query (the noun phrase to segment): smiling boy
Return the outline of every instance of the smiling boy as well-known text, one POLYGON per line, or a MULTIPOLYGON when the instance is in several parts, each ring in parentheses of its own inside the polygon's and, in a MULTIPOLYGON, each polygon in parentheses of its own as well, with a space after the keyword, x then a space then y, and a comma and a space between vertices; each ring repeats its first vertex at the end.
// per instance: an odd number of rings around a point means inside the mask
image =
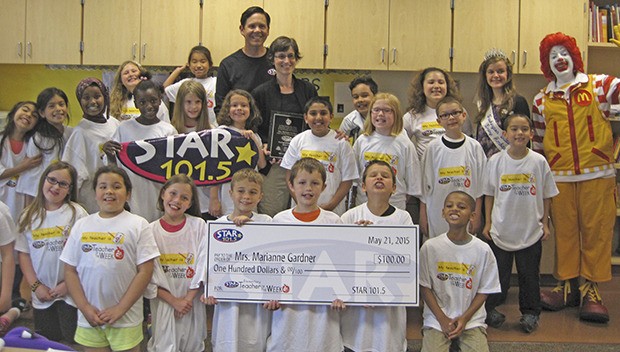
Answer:
MULTIPOLYGON (((344 199, 352 185, 353 180, 359 178, 351 145, 346 140, 336 139, 336 132, 329 128, 333 115, 333 108, 329 100, 321 97, 313 97, 306 104, 304 118, 310 129, 299 134, 292 139, 281 163, 282 168, 290 170, 297 160, 306 157, 311 157, 322 163, 327 172, 326 188, 319 199, 319 206, 324 209, 333 211, 339 215, 343 214, 346 209, 344 199)), ((288 170, 287 177, 291 174, 288 170)))

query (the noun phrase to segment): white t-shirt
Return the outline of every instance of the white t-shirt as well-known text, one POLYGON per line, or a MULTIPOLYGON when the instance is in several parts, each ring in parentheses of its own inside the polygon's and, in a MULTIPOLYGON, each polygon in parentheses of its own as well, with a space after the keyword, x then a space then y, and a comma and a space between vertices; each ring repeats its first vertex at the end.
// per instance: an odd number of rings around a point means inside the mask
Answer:
POLYGON ((218 126, 214 109, 215 103, 216 77, 208 77, 203 79, 193 78, 189 78, 183 79, 165 88, 165 92, 168 99, 171 103, 176 103, 176 98, 179 89, 183 82, 189 80, 193 80, 203 85, 206 91, 207 97, 207 104, 209 121, 212 127, 218 126))
MULTIPOLYGON (((148 221, 154 221, 163 215, 161 211, 157 208, 157 203, 159 198, 159 194, 162 184, 147 179, 135 173, 130 169, 126 167, 118 160, 117 164, 126 171, 132 183, 133 189, 129 203, 131 211, 137 215, 144 217, 148 221)), ((144 125, 140 123, 135 119, 130 119, 122 122, 115 132, 111 139, 120 143, 155 138, 170 136, 177 134, 176 129, 169 123, 161 121, 152 125, 144 125)))
MULTIPOLYGON (((455 318, 461 316, 470 306, 476 294, 489 294, 501 292, 496 259, 490 247, 479 239, 472 236, 468 243, 460 245, 453 243, 445 233, 425 241, 420 251, 419 281, 421 286, 426 287, 432 290, 439 305, 448 318, 455 318)), ((465 327, 466 330, 478 327, 486 327, 485 321, 486 315, 484 303, 473 315, 465 327)), ((423 311, 423 326, 441 331, 441 325, 426 304, 423 311)))
POLYGON ((437 122, 436 110, 425 105, 425 110, 419 114, 414 114, 410 111, 403 116, 404 129, 416 148, 416 152, 420 161, 428 144, 433 140, 441 136, 445 133, 445 129, 437 122))
POLYGON ((362 116, 357 110, 353 110, 347 115, 343 119, 339 128, 339 130, 343 132, 348 136, 353 129, 358 128, 360 132, 364 130, 364 124, 365 120, 362 116))
POLYGON ((34 157, 40 154, 42 155, 42 162, 37 166, 23 172, 20 176, 17 183, 17 192, 26 194, 35 197, 37 193, 38 184, 41 176, 46 168, 52 163, 59 160, 64 150, 64 146, 70 137, 73 131, 73 127, 65 126, 63 136, 63 145, 52 148, 54 142, 48 138, 44 138, 38 133, 36 133, 26 146, 26 157, 34 157), (38 148, 36 144, 50 150, 45 151, 38 148), (34 143, 36 139, 37 144, 34 143))
MULTIPOLYGON (((265 351, 266 347, 267 339, 271 332, 271 319, 272 313, 260 304, 250 303, 221 302, 214 306, 212 333, 212 344, 213 352, 233 352, 256 351, 265 351)), ((253 213, 251 218, 253 222, 271 222, 272 218, 267 215, 253 213)), ((227 215, 216 220, 219 222, 231 222, 227 215)))
POLYGON ((544 211, 544 199, 551 198, 559 194, 549 166, 545 158, 540 154, 528 149, 527 155, 519 160, 515 160, 508 154, 507 149, 493 155, 487 162, 485 177, 484 194, 494 197, 492 216, 491 236, 495 244, 502 249, 508 251, 515 251, 527 248, 536 243, 543 236, 543 227, 542 222, 544 211))
POLYGON ((95 194, 93 186, 94 179, 93 178, 96 170, 104 165, 104 161, 105 155, 102 149, 103 144, 110 140, 116 129, 120 125, 120 121, 114 118, 110 118, 104 123, 97 123, 83 118, 74 129, 73 133, 67 142, 61 160, 69 163, 76 168, 78 175, 77 185, 73 185, 78 189, 78 202, 91 214, 99 210, 95 198, 95 194))
MULTIPOLYGON (((220 185, 219 197, 221 205, 221 212, 224 214, 231 214, 234 210, 234 205, 231 197, 229 192, 231 188, 231 182, 227 182, 220 185)), ((224 125, 216 127, 218 128, 225 129, 233 131, 240 132, 240 130, 234 127, 230 126, 222 126, 224 125)), ((258 138, 260 144, 256 147, 262 148, 262 142, 259 135, 256 133, 253 134, 258 138)), ((249 142, 254 143, 253 140, 248 139, 249 142)), ((208 187, 204 187, 207 189, 208 191, 208 187)))
MULTIPOLYGON (((338 311, 331 309, 330 305, 285 305, 278 310, 274 311, 272 317, 271 334, 267 342, 267 351, 330 352, 340 352, 344 349, 340 330, 340 315, 338 311)), ((288 209, 276 214, 273 219, 273 223, 335 224, 342 224, 340 217, 335 213, 321 209, 318 218, 311 222, 302 222, 293 216, 292 209, 288 209)))
POLYGON ((6 245, 16 240, 17 234, 14 222, 10 214, 10 211, 7 205, 0 201, 0 246, 6 245))
POLYGON ((486 163, 486 157, 482 148, 478 142, 470 137, 465 136, 465 141, 463 145, 455 149, 448 148, 443 142, 441 138, 437 138, 429 144, 422 160, 424 173, 422 182, 424 192, 422 200, 426 204, 429 230, 429 237, 434 237, 448 231, 448 225, 441 213, 445 199, 450 192, 458 190, 466 192, 475 199, 481 197, 483 193, 483 175, 486 163))
MULTIPOLYGON (((112 218, 101 218, 97 212, 77 221, 71 231, 69 238, 61 255, 60 260, 76 268, 87 301, 96 308, 100 310, 115 306, 121 299, 128 289, 137 272, 138 266, 159 256, 159 252, 151 230, 147 227, 148 223, 145 219, 125 211, 112 218)), ((112 327, 132 327, 140 324, 143 320, 143 301, 139 298, 133 305, 112 327)), ((81 311, 78 315, 78 326, 87 328, 91 327, 81 311)))
MULTIPOLYGON (((206 236, 206 224, 202 218, 186 215, 186 222, 181 230, 173 233, 166 231, 161 225, 160 221, 156 220, 148 225, 152 232, 161 256, 156 261, 152 281, 155 286, 168 290, 174 297, 184 297, 190 289, 190 284, 197 271, 198 257, 200 244, 206 236)), ((174 316, 174 308, 163 300, 158 298, 151 299, 152 325, 153 334, 148 343, 148 350, 169 352, 184 351, 204 351, 204 341, 207 337, 206 324, 206 311, 204 305, 200 301, 200 293, 194 297, 192 310, 177 320, 174 316)))
MULTIPOLYGON (((320 137, 314 135, 311 130, 306 130, 293 138, 285 154, 282 159, 280 166, 285 169, 292 170, 294 163, 304 157, 311 157, 321 162, 325 168, 327 176, 326 181, 326 187, 319 197, 318 204, 324 204, 330 201, 336 192, 342 181, 358 180, 359 176, 356 166, 353 150, 347 140, 335 139, 336 131, 330 130, 327 135, 320 137)), ((337 214, 342 215, 346 209, 345 198, 332 210, 337 214)))
MULTIPOLYGON (((60 283, 64 281, 64 267, 59 259, 72 225, 71 221, 74 213, 70 206, 65 203, 60 208, 53 211, 46 211, 46 217, 42 223, 39 218, 32 225, 33 230, 26 230, 17 237, 15 248, 18 252, 28 253, 30 257, 37 279, 46 286, 52 289, 60 283)), ((55 301, 62 300, 75 307, 75 304, 69 295, 46 302, 41 302, 33 291, 32 296, 32 304, 35 309, 45 309, 51 306, 55 301)), ((87 216, 87 212, 77 203, 72 203, 75 209, 75 221, 87 216)))
MULTIPOLYGON (((396 173, 396 189, 390 200, 390 204, 401 209, 405 209, 406 205, 406 195, 412 195, 419 198, 422 193, 421 182, 422 169, 413 145, 404 132, 396 136, 384 136, 374 132, 370 136, 364 135, 360 135, 353 146, 354 153, 357 164, 358 172, 361 177, 368 162, 375 159, 383 160, 390 164, 396 173)), ((366 196, 360 187, 358 187, 357 202, 359 205, 367 200, 366 196)), ((357 182, 361 185, 361 179, 357 182)))
MULTIPOLYGON (((407 350, 406 331, 406 307, 373 307, 349 306, 341 313, 341 332, 345 347, 355 351, 372 351, 401 352, 407 350)), ((377 216, 370 211, 366 202, 347 211, 342 217, 343 224, 352 224, 360 220, 369 220, 376 224, 409 225, 413 225, 410 215, 406 211, 396 208, 394 213, 387 216, 377 216)))
MULTIPOLYGON (((131 99, 126 100, 123 106, 121 111, 121 115, 117 120, 123 121, 138 117, 142 114, 135 105, 134 98, 129 98, 131 99)), ((158 110, 157 117, 162 121, 170 123, 169 111, 166 105, 162 99, 158 110)))
MULTIPOLYGON (((16 188, 20 174, 8 178, 0 179, 0 201, 4 203, 9 207, 11 216, 13 220, 18 219, 19 215, 26 205, 26 198, 24 194, 17 192, 16 188)), ((26 156, 27 142, 24 143, 21 151, 17 154, 13 153, 10 146, 9 138, 6 138, 2 146, 2 155, 0 159, 0 175, 8 169, 16 167, 26 156)))

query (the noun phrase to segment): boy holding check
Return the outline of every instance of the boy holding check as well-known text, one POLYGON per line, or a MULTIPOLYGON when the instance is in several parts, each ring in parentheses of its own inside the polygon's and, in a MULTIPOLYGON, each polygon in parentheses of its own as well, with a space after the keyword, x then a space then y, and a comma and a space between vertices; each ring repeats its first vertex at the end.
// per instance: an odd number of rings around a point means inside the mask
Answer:
MULTIPOLYGON (((213 296, 209 296, 205 302, 209 305, 215 305, 212 326, 212 346, 213 352, 243 351, 265 351, 267 338, 270 334, 271 312, 265 310, 260 304, 229 302, 218 302, 213 296)), ((215 221, 222 222, 230 222, 242 227, 246 222, 271 222, 272 218, 265 214, 258 214, 254 210, 262 198, 263 175, 249 167, 236 172, 232 177, 229 193, 235 208, 232 213, 221 217, 215 221)), ((206 272, 202 277, 203 282, 206 283, 206 272)), ((206 254, 206 248, 199 252, 206 254)))
MULTIPOLYGON (((267 351, 310 351, 340 352, 344 349, 340 332, 340 316, 336 310, 343 309, 345 305, 339 300, 335 300, 330 307, 322 305, 281 305, 276 301, 271 301, 265 306, 269 309, 274 310, 272 318, 271 335, 267 342, 267 351)), ((318 205, 319 197, 325 188, 326 172, 322 164, 317 160, 310 158, 302 158, 295 163, 291 169, 288 186, 295 199, 296 204, 294 208, 282 211, 274 216, 273 222, 287 223, 324 224, 338 224, 342 223, 339 216, 332 212, 321 209, 318 205)))

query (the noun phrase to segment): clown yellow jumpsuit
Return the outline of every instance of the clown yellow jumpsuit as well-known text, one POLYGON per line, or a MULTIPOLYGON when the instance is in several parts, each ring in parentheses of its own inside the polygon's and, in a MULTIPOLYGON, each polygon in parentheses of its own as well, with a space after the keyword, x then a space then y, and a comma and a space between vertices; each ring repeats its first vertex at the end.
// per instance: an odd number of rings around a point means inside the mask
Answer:
POLYGON ((615 173, 613 155, 613 136, 609 120, 610 104, 617 104, 620 91, 620 79, 606 75, 589 75, 577 73, 574 83, 564 89, 558 89, 553 81, 536 96, 532 107, 534 126, 534 149, 546 156, 560 192, 553 200, 551 209, 556 238, 556 259, 555 276, 560 280, 567 280, 581 276, 592 282, 602 282, 611 280, 611 247, 616 214, 615 197, 615 173))

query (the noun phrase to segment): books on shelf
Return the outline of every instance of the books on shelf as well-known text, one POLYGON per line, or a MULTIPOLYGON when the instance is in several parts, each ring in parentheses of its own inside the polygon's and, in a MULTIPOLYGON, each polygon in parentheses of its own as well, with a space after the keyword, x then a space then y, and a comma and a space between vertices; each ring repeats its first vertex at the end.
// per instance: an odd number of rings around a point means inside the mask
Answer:
POLYGON ((594 1, 590 1, 589 12, 589 41, 592 42, 606 43, 611 39, 620 39, 620 38, 616 38, 613 29, 614 26, 620 24, 620 4, 616 3, 602 6, 597 5, 594 1))

